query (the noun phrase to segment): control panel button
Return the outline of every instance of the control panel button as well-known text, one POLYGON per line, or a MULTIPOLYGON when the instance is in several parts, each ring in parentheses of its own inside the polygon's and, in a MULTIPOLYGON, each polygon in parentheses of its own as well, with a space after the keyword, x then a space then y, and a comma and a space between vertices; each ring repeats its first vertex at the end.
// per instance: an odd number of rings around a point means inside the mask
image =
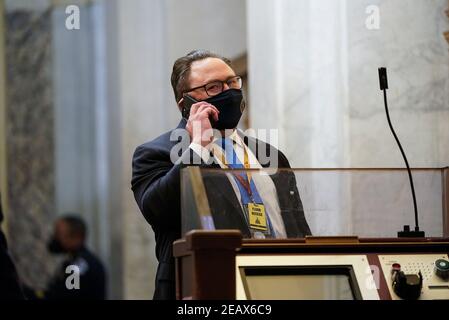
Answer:
POLYGON ((423 283, 423 278, 421 272, 417 274, 405 274, 401 269, 399 263, 392 264, 391 276, 392 274, 392 287, 397 296, 403 299, 410 300, 415 300, 420 297, 423 283))
POLYGON ((435 261, 435 274, 440 278, 444 280, 448 280, 449 278, 449 261, 448 261, 444 259, 439 259, 435 261))

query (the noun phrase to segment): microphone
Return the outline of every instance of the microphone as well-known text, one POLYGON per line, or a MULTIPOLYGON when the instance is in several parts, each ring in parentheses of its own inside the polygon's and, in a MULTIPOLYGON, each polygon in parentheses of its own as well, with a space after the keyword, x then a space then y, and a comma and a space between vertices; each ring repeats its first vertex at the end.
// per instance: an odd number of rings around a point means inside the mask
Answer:
POLYGON ((385 108, 387 118, 389 126, 394 137, 398 145, 407 168, 411 189, 412 193, 414 209, 415 221, 415 228, 412 232, 409 225, 405 225, 403 230, 398 232, 398 237, 425 237, 425 231, 420 231, 419 227, 418 216, 418 212, 415 192, 411 170, 406 156, 401 144, 393 128, 390 118, 388 108, 386 91, 388 88, 387 72, 386 68, 382 67, 378 68, 379 80, 380 88, 383 92, 385 108))

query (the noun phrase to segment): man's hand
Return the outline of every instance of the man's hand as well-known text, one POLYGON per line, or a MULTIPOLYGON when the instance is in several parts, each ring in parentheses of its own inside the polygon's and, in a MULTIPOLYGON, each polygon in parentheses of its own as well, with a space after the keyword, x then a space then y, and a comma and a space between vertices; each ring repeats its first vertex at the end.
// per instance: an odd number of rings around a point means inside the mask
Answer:
POLYGON ((217 108, 209 103, 204 101, 200 101, 200 102, 193 104, 190 110, 190 114, 187 123, 186 128, 191 138, 192 142, 200 145, 205 147, 212 141, 213 137, 212 128, 210 118, 215 119, 213 120, 218 121, 219 112, 217 108))

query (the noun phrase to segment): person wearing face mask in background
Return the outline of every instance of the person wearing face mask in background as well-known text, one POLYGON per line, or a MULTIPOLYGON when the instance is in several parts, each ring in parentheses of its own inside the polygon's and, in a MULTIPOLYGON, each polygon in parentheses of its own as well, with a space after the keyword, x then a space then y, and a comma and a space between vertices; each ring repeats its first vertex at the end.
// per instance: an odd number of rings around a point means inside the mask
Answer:
MULTIPOLYGON (((182 116, 177 128, 164 134, 153 140, 137 147, 133 155, 131 187, 136 201, 143 215, 154 231, 156 242, 156 255, 159 262, 155 283, 154 299, 175 299, 175 270, 172 249, 173 242, 181 237, 180 178, 180 169, 191 164, 213 168, 229 168, 234 169, 271 167, 291 168, 284 154, 269 144, 248 136, 236 128, 245 107, 242 91, 242 79, 233 71, 230 60, 205 50, 195 50, 180 58, 174 63, 171 81, 177 104, 182 116), (173 139, 174 130, 186 130, 189 139, 173 139), (180 158, 173 162, 172 149, 182 144, 180 158), (261 161, 264 155, 269 157, 269 162, 261 161), (218 134, 212 135, 212 129, 216 129, 218 134)), ((272 176, 254 175, 250 178, 245 174, 232 174, 215 177, 203 178, 209 202, 214 204, 211 208, 216 229, 240 229, 244 237, 269 238, 303 237, 311 233, 305 218, 294 175, 284 172, 272 176), (263 219, 257 220, 252 219, 258 214, 262 214, 263 219)))
POLYGON ((26 293, 29 299, 66 300, 101 300, 105 299, 106 278, 105 270, 101 261, 87 248, 85 244, 87 233, 87 228, 85 222, 79 217, 75 215, 64 215, 56 220, 54 224, 54 232, 47 245, 49 252, 53 254, 61 254, 66 255, 66 258, 57 269, 55 273, 50 280, 47 287, 44 291, 34 290, 27 288, 26 293), (76 289, 76 282, 73 277, 79 271, 79 285, 76 289))

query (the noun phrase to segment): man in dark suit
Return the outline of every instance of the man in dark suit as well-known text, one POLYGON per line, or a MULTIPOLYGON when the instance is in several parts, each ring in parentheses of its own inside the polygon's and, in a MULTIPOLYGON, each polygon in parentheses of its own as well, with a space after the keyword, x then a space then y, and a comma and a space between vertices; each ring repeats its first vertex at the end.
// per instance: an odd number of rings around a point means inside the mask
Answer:
MULTIPOLYGON (((288 160, 281 152, 270 145, 254 138, 249 137, 236 130, 244 105, 241 89, 242 84, 241 79, 233 70, 229 60, 208 51, 196 50, 177 60, 174 65, 171 80, 177 103, 183 117, 177 128, 162 135, 157 138, 138 147, 134 153, 133 164, 132 188, 137 203, 146 220, 150 223, 155 233, 156 243, 156 253, 159 263, 157 272, 154 299, 175 299, 175 275, 172 243, 181 237, 180 178, 180 171, 184 166, 192 164, 210 168, 290 168, 288 160)), ((239 228, 245 237, 303 237, 311 233, 305 218, 294 174, 285 170, 278 170, 275 174, 265 177, 250 177, 246 174, 233 174, 230 179, 226 174, 204 176, 204 182, 209 202, 215 204, 210 208, 215 228, 239 228), (251 219, 259 215, 264 219, 251 219)))

